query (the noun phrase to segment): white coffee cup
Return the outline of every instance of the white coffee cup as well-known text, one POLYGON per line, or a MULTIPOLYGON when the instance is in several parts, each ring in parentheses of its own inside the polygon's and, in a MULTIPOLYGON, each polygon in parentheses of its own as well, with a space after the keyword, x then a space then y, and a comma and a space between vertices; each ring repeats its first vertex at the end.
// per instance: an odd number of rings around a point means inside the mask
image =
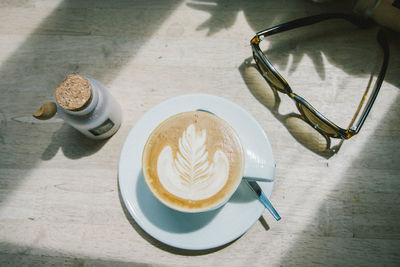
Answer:
POLYGON ((145 145, 142 158, 143 174, 147 185, 155 197, 170 208, 183 212, 203 212, 216 209, 227 203, 243 179, 270 182, 274 179, 274 168, 253 153, 242 146, 240 139, 233 128, 226 122, 215 115, 201 111, 192 111, 177 114, 165 120, 157 126, 150 135, 145 145))

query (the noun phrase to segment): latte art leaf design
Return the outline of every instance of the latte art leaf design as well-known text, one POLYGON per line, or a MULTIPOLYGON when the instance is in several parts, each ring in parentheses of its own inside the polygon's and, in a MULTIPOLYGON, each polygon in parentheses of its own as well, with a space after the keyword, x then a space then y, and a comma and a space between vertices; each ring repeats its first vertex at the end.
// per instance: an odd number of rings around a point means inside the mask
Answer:
POLYGON ((179 140, 178 149, 174 158, 172 148, 169 146, 164 147, 159 156, 157 163, 157 171, 160 181, 167 190, 173 194, 182 198, 196 200, 208 198, 218 192, 225 184, 228 178, 229 172, 229 162, 227 156, 221 150, 217 150, 214 154, 211 161, 206 147, 207 136, 206 129, 196 133, 195 127, 192 123, 183 133, 179 140))
POLYGON ((204 129, 199 136, 196 134, 194 126, 190 125, 179 140, 179 150, 177 153, 177 159, 174 160, 175 165, 174 165, 178 172, 180 177, 185 183, 190 184, 200 183, 202 179, 207 179, 210 175, 210 171, 213 167, 213 164, 210 164, 207 159, 208 153, 206 150, 206 132, 204 129))

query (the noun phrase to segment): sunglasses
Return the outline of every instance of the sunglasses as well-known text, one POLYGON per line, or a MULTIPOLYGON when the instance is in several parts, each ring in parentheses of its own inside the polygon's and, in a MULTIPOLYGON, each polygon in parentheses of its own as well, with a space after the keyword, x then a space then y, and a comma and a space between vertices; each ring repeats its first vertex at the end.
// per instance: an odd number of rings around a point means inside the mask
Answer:
POLYGON ((361 28, 369 27, 370 23, 364 19, 351 15, 336 13, 327 13, 298 19, 272 27, 263 31, 258 32, 251 40, 250 44, 253 52, 253 57, 259 71, 267 82, 278 91, 287 95, 293 99, 302 117, 313 127, 321 133, 330 137, 344 139, 348 139, 359 132, 367 117, 372 107, 381 87, 387 69, 389 56, 389 46, 383 30, 380 30, 377 35, 377 40, 383 51, 383 61, 372 92, 366 105, 360 116, 361 109, 365 102, 366 94, 363 97, 350 124, 347 129, 342 128, 331 121, 318 111, 308 102, 303 98, 295 93, 291 88, 288 83, 279 73, 267 58, 260 48, 259 43, 266 38, 274 34, 283 32, 297 28, 310 25, 330 19, 344 19, 356 25, 361 28), (357 117, 359 118, 356 124, 353 125, 357 117))

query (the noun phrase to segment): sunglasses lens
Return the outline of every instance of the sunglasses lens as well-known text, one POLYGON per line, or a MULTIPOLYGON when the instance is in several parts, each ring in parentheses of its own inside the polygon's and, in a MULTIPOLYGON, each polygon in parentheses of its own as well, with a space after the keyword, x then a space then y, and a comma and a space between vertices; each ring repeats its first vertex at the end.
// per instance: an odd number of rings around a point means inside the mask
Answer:
POLYGON ((299 103, 298 106, 303 115, 309 120, 312 125, 313 125, 318 129, 331 136, 335 136, 334 137, 338 136, 337 131, 334 129, 330 127, 330 126, 320 119, 315 115, 305 106, 299 103))
POLYGON ((286 91, 281 81, 279 81, 268 66, 256 55, 254 58, 257 65, 262 73, 263 76, 278 90, 282 92, 286 92, 286 91))

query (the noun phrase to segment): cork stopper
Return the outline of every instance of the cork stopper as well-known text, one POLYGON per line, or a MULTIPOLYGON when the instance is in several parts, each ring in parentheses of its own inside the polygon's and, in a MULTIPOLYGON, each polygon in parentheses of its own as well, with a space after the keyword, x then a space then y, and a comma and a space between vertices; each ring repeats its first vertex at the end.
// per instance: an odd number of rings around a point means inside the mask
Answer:
POLYGON ((55 93, 56 100, 61 107, 67 110, 72 111, 77 111, 82 110, 88 106, 91 100, 92 96, 92 90, 89 81, 85 78, 78 74, 71 74, 66 77, 56 88, 55 93))

